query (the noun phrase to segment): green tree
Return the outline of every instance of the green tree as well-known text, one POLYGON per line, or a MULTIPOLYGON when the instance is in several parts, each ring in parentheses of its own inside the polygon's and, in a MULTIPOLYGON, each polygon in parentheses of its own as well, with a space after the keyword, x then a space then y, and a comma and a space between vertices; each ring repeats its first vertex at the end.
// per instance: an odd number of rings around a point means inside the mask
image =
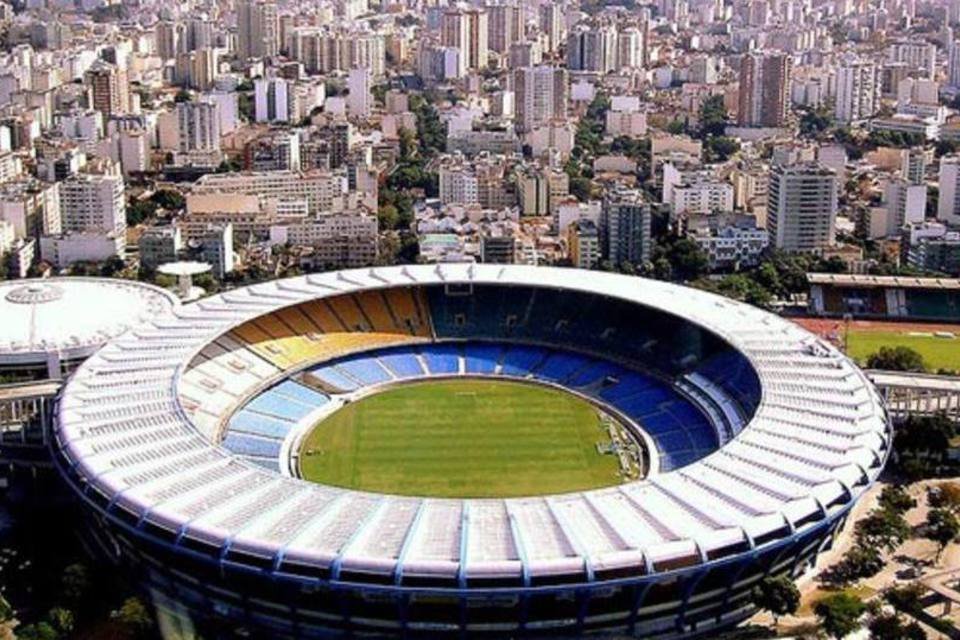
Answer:
POLYGON ((724 103, 724 99, 722 95, 715 95, 707 98, 701 106, 699 117, 699 134, 702 140, 712 136, 719 137, 724 136, 725 130, 729 120, 728 112, 724 103))
POLYGON ((590 200, 592 195, 592 181, 588 178, 581 176, 577 176, 570 179, 569 184, 569 192, 581 202, 586 202, 590 200))
POLYGON ((814 608, 814 612, 818 619, 821 628, 830 636, 838 640, 842 639, 860 627, 859 620, 866 608, 865 604, 857 597, 846 593, 838 593, 826 597, 818 601, 814 608))
POLYGON ((950 509, 936 508, 929 511, 925 526, 925 537, 937 543, 936 563, 938 562, 943 551, 949 544, 957 540, 960 535, 960 520, 950 509))
POLYGON ((13 617, 15 612, 12 607, 6 599, 0 594, 0 624, 10 621, 13 617))
POLYGON ((734 138, 726 136, 709 136, 704 141, 704 158, 707 163, 719 163, 724 162, 740 150, 740 144, 738 140, 734 138))
POLYGON ((151 218, 155 215, 158 208, 157 204, 151 200, 132 200, 128 205, 126 209, 126 218, 128 226, 136 226, 151 218))
POLYGON ((878 500, 879 506, 883 509, 902 515, 917 505, 917 501, 907 493, 903 487, 891 485, 887 485, 882 491, 878 500))
POLYGON ((910 613, 918 610, 926 590, 921 584, 915 583, 911 583, 901 586, 895 586, 885 591, 884 598, 889 604, 899 611, 910 613))
POLYGON ((884 346, 867 358, 867 368, 894 371, 921 372, 926 371, 926 364, 921 354, 906 346, 900 345, 896 346, 884 346))
POLYGON ((34 624, 19 626, 15 629, 15 635, 18 640, 59 640, 60 635, 53 626, 46 622, 39 622, 34 624))
POLYGON ((192 93, 188 90, 184 89, 179 89, 175 95, 174 100, 175 103, 193 102, 193 97, 192 93))
POLYGON ((185 198, 180 192, 172 189, 159 189, 153 193, 150 199, 159 207, 171 211, 182 210, 185 206, 185 198))
POLYGON ((866 517, 856 523, 855 530, 856 539, 862 546, 879 548, 892 552, 904 542, 911 535, 911 529, 909 525, 900 513, 887 509, 875 509, 866 517))
POLYGON ((800 135, 808 137, 816 137, 831 127, 834 122, 831 112, 826 108, 814 110, 804 110, 800 118, 799 127, 800 135))
POLYGON ((772 614, 774 621, 774 626, 778 625, 780 616, 795 613, 799 606, 800 600, 800 593, 794 582, 787 576, 781 575, 774 577, 765 577, 754 590, 752 594, 753 603, 759 608, 772 614))
POLYGON ((122 603, 120 608, 111 613, 111 617, 119 622, 123 625, 135 635, 139 636, 154 626, 154 617, 143 601, 136 597, 129 597, 122 603))
POLYGON ((871 618, 868 624, 871 640, 925 640, 927 636, 923 629, 915 621, 905 625, 898 614, 879 614, 871 618))
POLYGON ((61 607, 54 607, 46 614, 46 622, 60 634, 66 636, 70 635, 73 631, 75 626, 74 613, 68 609, 61 607))

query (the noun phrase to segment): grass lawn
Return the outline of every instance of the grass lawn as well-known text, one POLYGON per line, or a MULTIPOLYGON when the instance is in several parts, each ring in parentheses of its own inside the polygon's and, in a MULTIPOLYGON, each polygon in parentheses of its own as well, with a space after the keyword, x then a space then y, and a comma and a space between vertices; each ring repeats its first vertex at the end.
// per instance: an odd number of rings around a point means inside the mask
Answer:
POLYGON ((573 395, 545 387, 514 382, 473 380, 447 380, 415 383, 392 388, 347 405, 318 424, 302 443, 300 463, 303 478, 322 483, 377 492, 440 497, 503 497, 557 493, 617 484, 619 480, 617 457, 598 453, 596 443, 610 441, 593 406, 573 395))
POLYGON ((952 369, 960 368, 960 338, 944 338, 932 336, 912 336, 907 332, 877 331, 857 331, 851 330, 848 339, 848 352, 859 364, 864 364, 869 356, 877 351, 883 346, 908 346, 923 355, 928 370, 935 371, 941 368, 952 369))

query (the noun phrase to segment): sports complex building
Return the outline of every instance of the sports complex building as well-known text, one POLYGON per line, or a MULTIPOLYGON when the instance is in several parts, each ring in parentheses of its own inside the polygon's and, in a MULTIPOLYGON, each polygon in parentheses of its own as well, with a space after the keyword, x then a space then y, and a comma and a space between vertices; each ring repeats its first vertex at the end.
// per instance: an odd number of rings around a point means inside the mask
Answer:
MULTIPOLYGON (((879 475, 888 455, 891 433, 880 398, 863 373, 833 347, 795 325, 743 303, 661 282, 581 270, 467 264, 390 267, 312 275, 246 287, 176 308, 115 339, 80 366, 61 394, 54 431, 56 463, 86 508, 92 533, 105 553, 144 576, 159 605, 199 624, 273 637, 319 637, 335 635, 538 636, 609 631, 653 637, 707 637, 751 615, 750 590, 765 575, 801 576, 830 543, 857 499, 879 475), (466 381, 523 385, 586 405, 598 421, 585 432, 598 443, 579 457, 611 463, 609 474, 559 492, 534 487, 516 496, 456 483, 457 470, 490 443, 442 448, 457 439, 458 421, 436 436, 449 486, 424 491, 418 474, 396 474, 388 491, 349 473, 332 482, 306 480, 308 468, 341 462, 323 440, 339 415, 354 410, 359 430, 377 399, 424 384, 460 384, 466 381)), ((498 474, 512 477, 559 454, 549 446, 529 451, 530 460, 498 474)), ((502 436, 505 451, 526 435, 522 410, 514 430, 502 436)), ((498 409, 480 401, 476 412, 498 409)))

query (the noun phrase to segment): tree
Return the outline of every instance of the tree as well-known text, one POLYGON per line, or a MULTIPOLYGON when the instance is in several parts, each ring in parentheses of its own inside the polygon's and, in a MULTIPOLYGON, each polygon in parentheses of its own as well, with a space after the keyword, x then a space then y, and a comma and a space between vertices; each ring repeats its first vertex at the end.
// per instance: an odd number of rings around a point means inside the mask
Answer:
POLYGON ((805 110, 801 116, 799 124, 799 131, 802 136, 811 137, 815 137, 830 128, 834 122, 833 118, 829 110, 825 109, 819 109, 817 110, 805 110))
POLYGON ((592 193, 592 183, 590 179, 582 176, 577 176, 570 179, 569 184, 569 192, 581 202, 586 202, 590 200, 592 193))
POLYGON ((710 136, 723 136, 729 119, 723 96, 721 95, 715 95, 707 98, 703 103, 700 110, 699 119, 699 132, 701 139, 705 139, 710 136))
POLYGON ((179 192, 172 189, 160 189, 153 193, 150 199, 159 207, 171 211, 179 210, 185 208, 185 197, 179 192))
POLYGON ((135 597, 130 597, 123 602, 120 608, 111 613, 111 617, 119 622, 129 629, 135 635, 141 635, 154 625, 154 619, 151 613, 143 601, 135 597))
POLYGON ((925 537, 936 542, 938 546, 935 561, 939 562, 941 554, 946 547, 960 537, 960 519, 952 512, 946 509, 940 508, 930 510, 925 525, 925 537))
POLYGON ((921 584, 915 583, 912 583, 901 586, 893 586, 884 593, 884 599, 897 610, 909 613, 917 611, 921 605, 921 601, 927 590, 921 584))
POLYGON ((740 144, 738 140, 734 138, 726 136, 710 136, 705 139, 704 144, 704 154, 706 163, 719 163, 724 162, 740 150, 740 144))
POLYGON ((12 607, 6 599, 0 594, 0 624, 8 621, 12 619, 15 613, 12 607))
POLYGON ((898 486, 888 485, 881 492, 878 502, 881 508, 900 514, 904 514, 917 505, 916 500, 909 495, 904 488, 898 486))
POLYGON ((894 371, 922 372, 926 370, 926 365, 922 355, 913 349, 902 346, 884 346, 868 357, 867 366, 872 369, 878 369, 894 371))
POLYGON ((923 629, 915 621, 905 625, 897 613, 881 614, 872 617, 868 624, 871 640, 925 640, 927 636, 923 629))
POLYGON ((819 600, 814 607, 814 611, 819 621, 821 628, 829 635, 839 640, 861 627, 859 621, 866 608, 865 604, 857 597, 846 593, 838 593, 819 600))
POLYGON ((773 577, 765 577, 754 590, 752 594, 753 601, 756 606, 771 613, 774 619, 774 626, 778 625, 780 616, 795 613, 799 606, 800 600, 800 593, 794 582, 784 575, 773 577))
POLYGON ((15 635, 18 640, 59 640, 60 635, 48 622, 41 622, 29 625, 18 626, 15 631, 15 635))
POLYGON ((855 524, 855 533, 858 543, 865 547, 872 547, 884 549, 889 552, 893 551, 903 543, 910 535, 911 531, 910 527, 901 514, 891 510, 881 508, 873 511, 866 517, 855 524))
POLYGON ((138 225, 154 216, 158 208, 157 204, 151 200, 133 200, 128 205, 126 209, 126 218, 128 226, 134 226, 138 225))
POLYGON ((189 102, 193 101, 193 96, 191 92, 185 89, 179 89, 175 95, 174 100, 175 103, 182 103, 189 102))
POLYGON ((74 613, 68 609, 61 607, 54 607, 46 614, 46 622, 60 634, 65 636, 69 636, 75 628, 74 613))

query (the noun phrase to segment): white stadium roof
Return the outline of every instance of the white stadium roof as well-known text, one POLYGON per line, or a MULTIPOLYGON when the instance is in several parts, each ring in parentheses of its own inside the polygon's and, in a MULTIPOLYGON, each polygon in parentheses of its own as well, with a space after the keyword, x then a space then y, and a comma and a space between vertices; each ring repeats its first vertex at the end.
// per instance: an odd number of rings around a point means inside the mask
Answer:
POLYGON ((89 355, 108 340, 139 324, 165 314, 179 302, 172 294, 158 287, 126 280, 71 277, 12 281, 0 283, 0 316, 2 327, 0 334, 0 365, 12 363, 45 363, 48 354, 57 354, 70 359, 89 355))
MULTIPOLYGON (((63 392, 57 435, 64 457, 91 490, 152 525, 234 551, 303 565, 373 574, 457 577, 550 577, 582 569, 648 568, 685 560, 699 562, 734 546, 786 537, 856 498, 880 471, 889 443, 888 425, 878 396, 864 374, 835 349, 793 324, 761 310, 705 292, 654 281, 583 270, 517 266, 455 264, 379 268, 312 275, 251 286, 180 307, 111 342, 80 368, 63 392), (761 380, 762 401, 746 428, 717 451, 688 466, 628 484, 565 495, 509 499, 461 500, 379 495, 308 483, 245 463, 209 440, 210 429, 191 418, 176 392, 188 363, 211 341, 246 320, 311 299, 382 287, 466 282, 543 286, 600 293, 675 313, 717 334, 749 358, 761 380)), ((247 396, 284 375, 261 360, 257 366, 268 367, 250 381, 247 396)))

